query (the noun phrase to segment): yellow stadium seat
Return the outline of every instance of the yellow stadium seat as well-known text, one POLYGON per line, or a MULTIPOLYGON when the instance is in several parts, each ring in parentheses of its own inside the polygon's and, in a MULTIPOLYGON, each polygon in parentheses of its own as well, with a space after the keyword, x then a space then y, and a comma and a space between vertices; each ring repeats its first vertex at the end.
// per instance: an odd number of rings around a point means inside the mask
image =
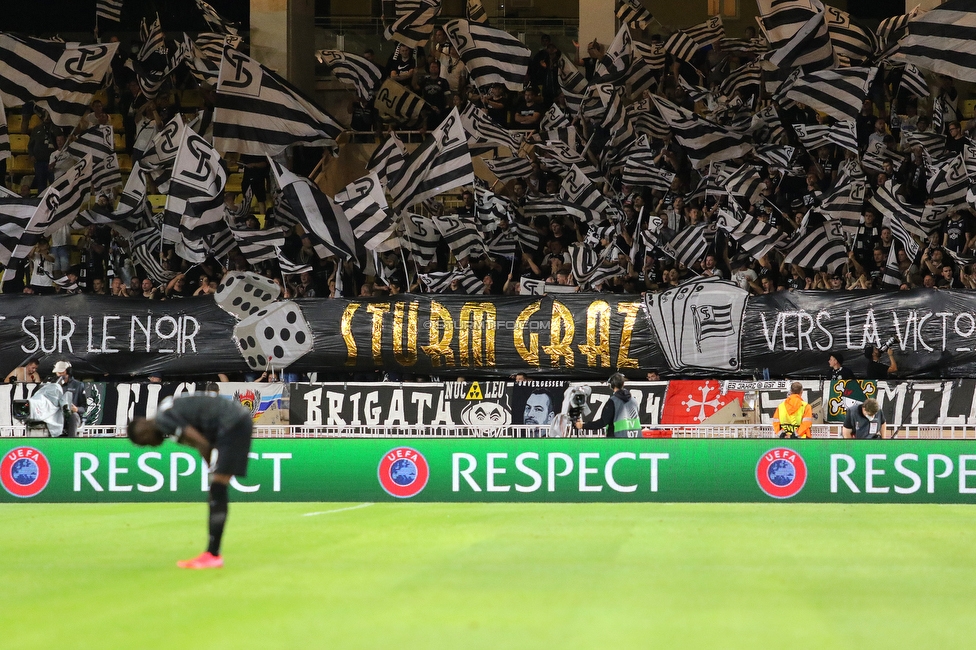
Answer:
POLYGON ((16 155, 9 159, 7 165, 7 171, 11 174, 34 174, 34 167, 30 160, 29 156, 25 155, 16 155))
POLYGON ((127 154, 121 153, 117 155, 120 171, 124 173, 131 172, 132 168, 132 164, 131 157, 127 154))
POLYGON ((114 130, 116 134, 124 132, 123 119, 122 115, 117 113, 109 114, 110 123, 114 130))
POLYGON ((20 133, 22 129, 22 115, 19 113, 7 115, 8 133, 20 133))
POLYGON ((20 134, 11 133, 9 137, 10 141, 11 151, 14 154, 26 154, 28 151, 29 136, 20 134))
POLYGON ((243 174, 239 173, 229 174, 229 176, 224 190, 228 192, 240 193, 242 189, 243 174))
POLYGON ((976 113, 976 100, 967 100, 963 102, 963 116, 967 119, 973 118, 976 113))
POLYGON ((162 211, 165 207, 166 199, 166 195, 148 195, 147 198, 154 211, 162 211))
POLYGON ((116 152, 120 152, 125 151, 125 139, 123 135, 119 133, 114 133, 114 148, 116 152))

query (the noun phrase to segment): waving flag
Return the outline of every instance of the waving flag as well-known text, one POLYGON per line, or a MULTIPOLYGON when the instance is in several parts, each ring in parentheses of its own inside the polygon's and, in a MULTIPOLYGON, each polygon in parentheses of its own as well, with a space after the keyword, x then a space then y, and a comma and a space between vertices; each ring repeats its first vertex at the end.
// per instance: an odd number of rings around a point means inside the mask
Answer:
POLYGON ((505 85, 509 90, 521 91, 532 54, 517 38, 505 31, 482 24, 472 23, 462 19, 456 19, 445 24, 444 28, 451 43, 456 49, 469 73, 470 78, 477 86, 482 87, 497 83, 505 85))
POLYGON ((320 50, 316 52, 317 60, 328 67, 330 71, 337 80, 353 87, 359 99, 366 101, 373 95, 383 80, 383 71, 372 62, 360 56, 338 50, 320 50))
POLYGON ((257 155, 278 155, 289 146, 296 144, 334 147, 342 128, 333 118, 285 80, 237 50, 226 46, 220 68, 213 131, 214 146, 220 151, 257 155))

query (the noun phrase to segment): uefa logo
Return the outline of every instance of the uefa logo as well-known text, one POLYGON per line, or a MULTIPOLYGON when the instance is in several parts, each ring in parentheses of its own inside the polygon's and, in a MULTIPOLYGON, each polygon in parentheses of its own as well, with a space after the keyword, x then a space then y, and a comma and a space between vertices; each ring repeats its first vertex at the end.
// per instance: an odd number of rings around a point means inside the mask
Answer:
POLYGON ((51 475, 50 465, 46 457, 39 450, 29 447, 18 447, 6 453, 0 463, 0 482, 11 495, 21 498, 29 498, 35 496, 44 490, 48 483, 51 475))
POLYGON ((807 467, 802 457, 792 449, 784 448, 776 448, 767 452, 760 458, 756 471, 757 482, 762 490, 771 497, 779 499, 788 499, 799 493, 804 486, 807 478, 807 467))
POLYGON ((378 475, 379 481, 384 490, 391 495, 398 498, 411 498, 420 493, 426 485, 429 477, 429 466, 424 456, 414 449, 406 447, 398 447, 384 455, 378 467, 378 475))

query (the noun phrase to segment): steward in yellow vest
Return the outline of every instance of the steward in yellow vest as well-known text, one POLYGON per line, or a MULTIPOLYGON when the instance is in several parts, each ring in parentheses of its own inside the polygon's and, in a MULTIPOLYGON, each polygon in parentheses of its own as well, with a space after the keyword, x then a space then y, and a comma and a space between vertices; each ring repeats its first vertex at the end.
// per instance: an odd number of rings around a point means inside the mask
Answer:
POLYGON ((781 404, 777 408, 772 420, 773 431, 781 438, 810 438, 813 420, 811 406, 802 399, 803 388, 801 382, 792 382, 789 397, 781 404))

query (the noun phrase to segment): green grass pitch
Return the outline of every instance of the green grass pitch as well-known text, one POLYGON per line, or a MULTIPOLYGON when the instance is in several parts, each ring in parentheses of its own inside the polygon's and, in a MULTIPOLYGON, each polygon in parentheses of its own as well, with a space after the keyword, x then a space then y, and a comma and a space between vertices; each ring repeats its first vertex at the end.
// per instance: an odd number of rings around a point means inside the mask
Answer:
POLYGON ((225 569, 193 572, 176 569, 174 561, 200 553, 205 541, 205 504, 73 505, 20 504, 0 506, 0 648, 192 649, 301 648, 588 648, 972 648, 976 623, 976 549, 972 506, 924 506, 765 504, 374 504, 350 510, 352 503, 232 504, 224 545, 225 569))

